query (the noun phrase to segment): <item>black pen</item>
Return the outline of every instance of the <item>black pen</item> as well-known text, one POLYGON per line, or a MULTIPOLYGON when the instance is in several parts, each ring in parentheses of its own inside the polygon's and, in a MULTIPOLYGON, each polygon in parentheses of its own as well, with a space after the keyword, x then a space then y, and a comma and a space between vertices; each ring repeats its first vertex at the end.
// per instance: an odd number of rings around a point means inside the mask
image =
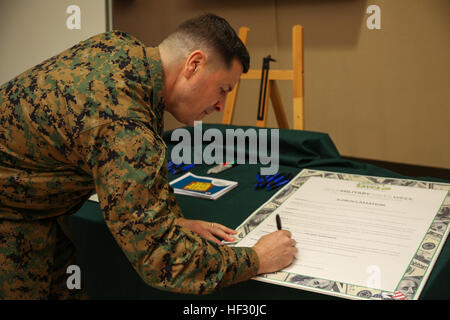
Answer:
POLYGON ((281 220, 280 216, 278 215, 280 214, 276 214, 276 219, 277 229, 280 230, 282 229, 281 220))

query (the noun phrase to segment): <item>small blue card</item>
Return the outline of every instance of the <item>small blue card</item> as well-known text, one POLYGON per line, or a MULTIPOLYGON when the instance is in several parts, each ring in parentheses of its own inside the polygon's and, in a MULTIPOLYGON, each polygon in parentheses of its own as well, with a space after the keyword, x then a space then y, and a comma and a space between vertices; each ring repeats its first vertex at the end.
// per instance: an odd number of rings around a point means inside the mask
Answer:
POLYGON ((173 187, 176 194, 181 194, 211 199, 216 199, 235 187, 236 187, 238 183, 234 181, 197 176, 189 172, 181 177, 170 182, 171 186, 173 187))

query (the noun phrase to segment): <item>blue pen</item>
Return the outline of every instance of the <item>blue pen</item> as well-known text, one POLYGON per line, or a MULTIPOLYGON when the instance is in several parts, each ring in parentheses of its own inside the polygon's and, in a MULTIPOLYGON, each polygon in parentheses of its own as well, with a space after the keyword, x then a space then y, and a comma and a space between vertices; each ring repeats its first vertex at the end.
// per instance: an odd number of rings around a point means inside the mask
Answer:
MULTIPOLYGON (((281 175, 284 179, 291 180, 293 176, 292 174, 287 174, 283 172, 282 174, 281 172, 281 175)), ((273 183, 279 182, 280 180, 279 178, 275 179, 279 181, 273 181, 273 183)))
POLYGON ((280 176, 269 183, 268 187, 270 187, 282 181, 282 180, 286 180, 286 177, 283 175, 280 176))
POLYGON ((290 180, 285 180, 271 187, 268 187, 267 190, 270 191, 276 188, 284 185, 290 182, 290 180))
POLYGON ((269 191, 275 188, 283 185, 291 181, 293 177, 294 176, 290 173, 288 174, 283 174, 283 177, 287 180, 282 180, 275 183, 272 183, 268 188, 269 191))
POLYGON ((258 186, 260 187, 258 188, 263 188, 267 183, 268 176, 261 176, 261 178, 258 186))
POLYGON ((263 183, 261 185, 262 188, 266 187, 271 181, 275 179, 279 176, 280 176, 280 173, 278 173, 274 175, 270 175, 264 176, 267 178, 265 178, 263 183))
POLYGON ((176 164, 172 161, 170 161, 168 165, 169 168, 173 169, 177 168, 181 165, 183 165, 183 162, 182 162, 178 164, 176 164))
POLYGON ((255 189, 259 188, 263 182, 264 180, 258 172, 256 176, 257 183, 255 185, 255 189))
POLYGON ((178 164, 175 164, 172 160, 168 162, 168 166, 171 167, 180 167, 178 166, 183 165, 183 162, 182 162, 178 164))
POLYGON ((269 176, 266 180, 267 183, 268 181, 268 183, 277 178, 281 175, 281 173, 277 173, 277 174, 269 176))
POLYGON ((179 162, 181 163, 177 164, 175 168, 177 169, 181 166, 185 164, 183 162, 179 162))
POLYGON ((193 164, 188 165, 182 168, 181 167, 181 171, 185 171, 195 166, 194 162, 193 164))
POLYGON ((195 164, 188 164, 190 165, 186 165, 183 167, 177 168, 172 170, 173 175, 174 174, 177 174, 181 172, 186 171, 191 168, 195 166, 195 164))
POLYGON ((179 168, 185 164, 182 162, 178 164, 174 164, 169 170, 174 174, 176 174, 180 172, 179 170, 182 168, 179 168))
POLYGON ((290 180, 287 180, 283 181, 277 184, 275 187, 279 187, 284 185, 290 182, 290 180))
POLYGON ((256 186, 254 187, 259 188, 263 188, 268 185, 269 182, 276 178, 281 174, 279 173, 278 173, 274 175, 269 175, 261 176, 258 172, 257 176, 257 180, 260 182, 254 185, 256 186))

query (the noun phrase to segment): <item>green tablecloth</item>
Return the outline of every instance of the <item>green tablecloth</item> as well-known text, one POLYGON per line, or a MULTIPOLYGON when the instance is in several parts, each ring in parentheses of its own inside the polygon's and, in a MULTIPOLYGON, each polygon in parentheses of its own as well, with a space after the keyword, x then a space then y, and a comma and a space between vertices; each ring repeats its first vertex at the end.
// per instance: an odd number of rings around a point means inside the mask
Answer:
MULTIPOLYGON (((79 253, 77 262, 82 272, 82 285, 92 299, 284 299, 336 299, 329 296, 251 280, 222 289, 210 295, 199 296, 178 294, 154 289, 145 284, 136 273, 112 237, 104 222, 98 203, 88 201, 72 218, 74 234, 79 253)), ((280 129, 279 133, 280 171, 296 174, 305 168, 339 172, 397 178, 408 178, 397 173, 367 164, 342 159, 334 144, 328 135, 323 133, 280 129)), ((254 190, 256 175, 261 165, 242 164, 214 176, 239 182, 238 186, 217 200, 213 201, 177 195, 177 200, 186 218, 218 222, 232 228, 239 226, 251 213, 271 197, 278 189, 269 192, 265 190, 254 190)), ((421 299, 450 299, 450 245, 447 241, 421 295, 421 299)), ((195 174, 204 175, 211 166, 198 165, 190 171, 195 174)), ((223 131, 228 128, 235 129, 239 127, 216 125, 203 125, 203 131, 213 127, 223 131)), ((177 142, 170 142, 171 132, 166 132, 164 137, 170 151, 177 142)), ((448 182, 436 178, 424 177, 416 180, 448 182)), ((193 134, 193 127, 186 128, 193 134)), ((240 127, 245 130, 254 127, 240 127)), ((176 177, 171 175, 170 180, 176 177)))

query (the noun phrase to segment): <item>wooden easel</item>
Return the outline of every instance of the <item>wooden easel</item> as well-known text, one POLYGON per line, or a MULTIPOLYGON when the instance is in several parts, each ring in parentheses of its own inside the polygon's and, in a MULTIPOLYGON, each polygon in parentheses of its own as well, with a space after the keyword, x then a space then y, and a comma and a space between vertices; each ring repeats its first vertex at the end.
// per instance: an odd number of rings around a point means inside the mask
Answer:
MULTIPOLYGON (((263 120, 257 120, 257 127, 266 127, 267 123, 267 115, 269 96, 272 103, 279 128, 284 128, 288 129, 289 125, 283 107, 276 80, 293 80, 293 129, 300 130, 304 130, 304 110, 303 99, 304 95, 303 74, 303 27, 300 25, 295 25, 292 30, 292 46, 293 68, 290 70, 276 70, 270 69, 268 77, 269 81, 265 97, 265 110, 263 120)), ((239 86, 241 79, 250 79, 261 80, 261 70, 251 69, 246 74, 242 74, 238 82, 228 96, 225 105, 222 124, 231 124, 233 117, 235 104, 239 86)), ((245 27, 241 27, 239 31, 239 37, 246 46, 250 28, 245 27)))

